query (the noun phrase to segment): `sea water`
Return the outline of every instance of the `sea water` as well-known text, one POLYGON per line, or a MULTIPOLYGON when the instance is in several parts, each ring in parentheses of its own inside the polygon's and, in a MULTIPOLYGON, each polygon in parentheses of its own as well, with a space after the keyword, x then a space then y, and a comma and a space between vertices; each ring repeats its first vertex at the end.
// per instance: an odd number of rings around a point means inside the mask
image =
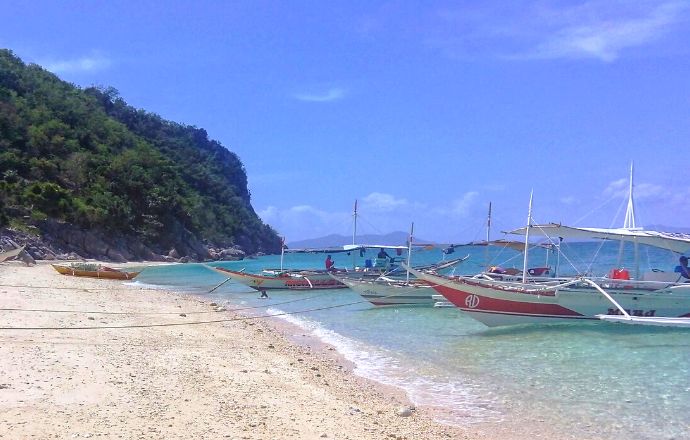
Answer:
MULTIPOLYGON (((258 299, 258 292, 230 281, 208 294, 225 278, 201 264, 183 264, 147 268, 136 281, 198 295, 257 316, 274 315, 296 326, 297 330, 332 345, 355 366, 355 374, 403 389, 415 405, 430 410, 439 422, 465 426, 515 427, 514 434, 522 429, 534 437, 550 438, 547 433, 555 433, 561 438, 588 439, 690 439, 690 330, 625 326, 595 321, 547 325, 525 325, 490 329, 454 308, 406 307, 376 308, 348 289, 293 291, 269 291, 270 299, 258 299)), ((654 269, 673 270, 678 257, 656 249, 640 247, 637 252, 639 263, 635 263, 633 248, 624 249, 626 257, 620 260, 618 244, 578 243, 564 246, 562 257, 542 248, 530 253, 530 266, 557 266, 562 274, 586 273, 601 276, 614 267, 627 267, 632 273, 654 269)), ((470 258, 456 269, 456 273, 474 274, 487 265, 522 268, 522 254, 516 251, 481 247, 459 247, 451 257, 469 254, 470 258)), ((234 262, 212 264, 252 272, 280 266, 280 256, 269 256, 234 262)), ((325 256, 321 254, 285 255, 284 268, 321 268, 325 256)), ((413 264, 436 262, 443 256, 437 249, 413 253, 413 264)), ((337 267, 351 266, 353 256, 334 254, 337 267)))

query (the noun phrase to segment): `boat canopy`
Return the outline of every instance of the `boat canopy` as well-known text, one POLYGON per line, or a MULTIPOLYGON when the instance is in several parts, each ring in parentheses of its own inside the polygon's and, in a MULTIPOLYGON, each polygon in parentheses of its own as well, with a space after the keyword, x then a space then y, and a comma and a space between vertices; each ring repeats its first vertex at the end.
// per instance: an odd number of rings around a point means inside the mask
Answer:
MULTIPOLYGON (((491 246, 509 248, 520 252, 524 251, 525 246, 524 242, 507 240, 497 239, 499 240, 483 241, 469 242, 469 243, 458 245, 453 246, 491 246)), ((540 243, 536 244, 531 245, 545 248, 550 249, 553 245, 550 243, 540 243)))
POLYGON ((285 253, 334 253, 342 253, 370 249, 378 249, 407 250, 408 246, 382 245, 360 244, 349 245, 345 245, 341 247, 314 248, 294 249, 284 249, 285 253))
MULTIPOLYGON (((571 227, 553 223, 542 225, 532 225, 529 229, 530 235, 540 235, 554 237, 580 239, 599 239, 632 242, 669 250, 679 253, 683 253, 690 250, 690 234, 663 232, 646 230, 639 228, 585 228, 571 227)), ((525 235, 528 228, 524 227, 507 232, 508 234, 525 235)))

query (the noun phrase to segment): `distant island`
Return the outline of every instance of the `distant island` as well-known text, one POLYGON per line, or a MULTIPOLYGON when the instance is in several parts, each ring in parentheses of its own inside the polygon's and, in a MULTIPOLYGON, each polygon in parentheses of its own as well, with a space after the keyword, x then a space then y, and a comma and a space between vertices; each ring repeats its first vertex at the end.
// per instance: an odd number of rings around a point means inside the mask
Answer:
POLYGON ((129 106, 113 88, 91 87, 82 89, 64 81, 37 65, 24 63, 9 50, 0 50, 0 229, 0 235, 6 240, 21 241, 35 258, 95 258, 114 261, 147 260, 200 260, 241 258, 245 254, 280 252, 280 239, 274 230, 260 220, 251 205, 245 169, 239 158, 218 142, 210 139, 204 129, 165 120, 155 114, 129 106))

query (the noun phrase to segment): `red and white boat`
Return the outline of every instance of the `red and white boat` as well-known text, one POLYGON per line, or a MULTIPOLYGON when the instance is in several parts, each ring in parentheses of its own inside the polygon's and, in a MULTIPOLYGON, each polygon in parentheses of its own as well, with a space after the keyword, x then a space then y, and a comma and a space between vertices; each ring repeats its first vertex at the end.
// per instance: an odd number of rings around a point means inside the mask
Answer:
MULTIPOLYGON (((504 277, 499 278, 492 274, 481 274, 471 277, 445 277, 413 270, 410 272, 433 285, 435 290, 464 312, 488 326, 496 326, 535 323, 550 323, 577 320, 599 319, 597 315, 623 315, 614 303, 619 304, 630 316, 645 317, 690 317, 690 283, 678 273, 653 271, 640 274, 633 280, 628 270, 614 270, 609 277, 585 277, 555 278, 522 276, 504 277)), ((616 240, 648 245, 681 253, 690 251, 690 235, 625 228, 615 229, 587 228, 573 228, 555 224, 533 226, 511 232, 521 234, 540 232, 551 237, 616 240)))

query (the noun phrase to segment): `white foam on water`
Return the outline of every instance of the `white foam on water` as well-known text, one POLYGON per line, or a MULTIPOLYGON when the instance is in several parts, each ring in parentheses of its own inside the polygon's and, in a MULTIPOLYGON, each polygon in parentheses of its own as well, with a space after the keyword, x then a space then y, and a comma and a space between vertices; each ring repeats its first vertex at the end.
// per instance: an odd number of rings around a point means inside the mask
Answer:
MULTIPOLYGON (((395 353, 378 347, 374 347, 348 337, 326 328, 316 321, 293 315, 283 315, 277 317, 306 330, 323 342, 336 348, 340 354, 355 365, 354 373, 362 377, 402 389, 414 405, 430 409, 437 421, 445 424, 462 426, 473 423, 496 422, 502 420, 502 415, 498 408, 499 404, 495 398, 479 391, 477 387, 462 378, 443 376, 429 372, 423 372, 411 365, 395 353)), ((280 309, 270 308, 266 310, 271 314, 283 313, 280 309)))

